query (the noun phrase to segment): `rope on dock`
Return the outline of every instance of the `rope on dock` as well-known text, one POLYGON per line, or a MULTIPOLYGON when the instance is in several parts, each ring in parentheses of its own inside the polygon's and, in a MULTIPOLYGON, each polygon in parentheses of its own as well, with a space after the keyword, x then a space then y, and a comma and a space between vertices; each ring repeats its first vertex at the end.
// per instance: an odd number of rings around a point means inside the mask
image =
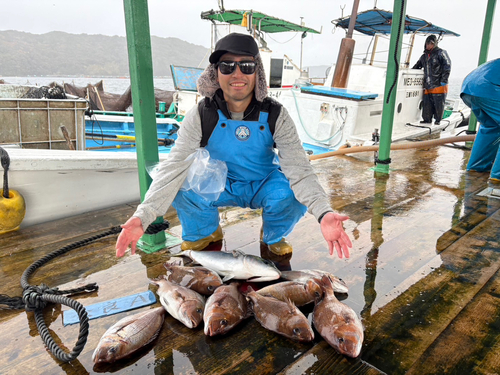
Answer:
MULTIPOLYGON (((88 315, 83 305, 77 301, 65 296, 85 292, 92 292, 98 290, 98 285, 94 282, 78 288, 63 290, 56 288, 51 288, 43 283, 37 287, 29 284, 28 279, 37 269, 51 260, 72 250, 83 246, 107 236, 120 233, 121 227, 117 226, 112 228, 105 232, 71 244, 50 253, 33 263, 23 272, 21 279, 21 285, 24 291, 22 297, 11 297, 4 295, 0 295, 0 305, 4 305, 11 309, 24 309, 27 311, 34 311, 36 324, 41 337, 45 345, 57 359, 64 362, 68 362, 76 359, 86 345, 89 330, 88 315), (77 312, 80 320, 80 329, 77 341, 73 349, 70 353, 63 351, 53 338, 44 320, 43 313, 43 309, 47 303, 57 303, 68 306, 77 312)), ((145 233, 150 234, 154 234, 169 228, 169 222, 165 220, 163 223, 152 224, 146 229, 145 233)))

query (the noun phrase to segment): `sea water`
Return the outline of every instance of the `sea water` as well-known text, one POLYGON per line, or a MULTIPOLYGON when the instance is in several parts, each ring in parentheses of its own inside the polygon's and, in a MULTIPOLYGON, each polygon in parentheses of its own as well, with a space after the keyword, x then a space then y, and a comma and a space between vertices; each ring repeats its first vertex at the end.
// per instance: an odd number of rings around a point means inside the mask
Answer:
MULTIPOLYGON (((68 83, 80 87, 85 87, 89 84, 95 85, 97 83, 102 80, 104 91, 107 92, 117 94, 123 94, 130 85, 130 79, 126 77, 66 77, 48 76, 41 77, 0 77, 2 79, 7 83, 21 85, 46 86, 53 82, 60 84, 68 83)), ((174 90, 173 80, 169 77, 160 77, 158 78, 154 78, 154 87, 163 90, 174 90)))
MULTIPOLYGON (((22 85, 26 85, 43 86, 55 82, 59 84, 69 83, 79 87, 86 87, 89 83, 94 85, 101 80, 103 80, 104 91, 107 92, 117 94, 123 94, 130 84, 130 79, 126 77, 54 77, 0 77, 2 79, 7 83, 22 85)), ((452 76, 449 82, 449 90, 448 97, 451 99, 459 98, 460 91, 463 78, 456 78, 452 76)), ((171 77, 154 77, 154 87, 158 89, 167 90, 174 90, 173 81, 171 77)))

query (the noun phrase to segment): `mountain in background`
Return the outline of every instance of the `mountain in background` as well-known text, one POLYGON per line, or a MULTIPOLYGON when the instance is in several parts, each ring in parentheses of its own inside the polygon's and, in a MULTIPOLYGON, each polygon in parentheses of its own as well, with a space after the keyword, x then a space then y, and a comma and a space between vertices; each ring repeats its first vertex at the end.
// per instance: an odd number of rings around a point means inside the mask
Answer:
MULTIPOLYGON (((127 46, 125 37, 81 34, 77 35, 63 32, 50 32, 42 35, 15 31, 0 31, 0 76, 129 76, 129 71, 127 46)), ((171 76, 170 65, 197 67, 206 67, 209 49, 202 46, 192 44, 176 38, 163 38, 152 36, 151 41, 153 61, 153 76, 171 76)))

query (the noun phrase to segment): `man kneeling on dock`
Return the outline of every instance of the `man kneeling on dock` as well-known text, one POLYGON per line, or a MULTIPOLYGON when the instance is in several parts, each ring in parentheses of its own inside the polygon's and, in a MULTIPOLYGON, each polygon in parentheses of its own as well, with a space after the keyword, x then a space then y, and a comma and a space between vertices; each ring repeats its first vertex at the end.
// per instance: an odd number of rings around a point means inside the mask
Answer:
POLYGON ((336 248, 339 257, 349 257, 349 249, 352 244, 341 223, 349 218, 333 212, 326 194, 320 184, 303 149, 294 124, 287 111, 282 105, 267 96, 267 86, 263 65, 256 42, 250 35, 233 33, 219 40, 209 59, 210 64, 198 81, 198 90, 205 98, 186 114, 175 145, 172 149, 167 161, 162 163, 143 201, 132 216, 123 226, 116 245, 116 255, 122 257, 130 244, 134 255, 137 242, 151 222, 165 213, 171 204, 176 210, 182 226, 182 249, 202 250, 211 243, 222 240, 223 234, 219 222, 218 207, 235 206, 257 209, 261 207, 263 221, 261 239, 268 247, 269 251, 277 255, 291 254, 293 248, 285 239, 307 210, 317 218, 331 255, 336 248), (209 151, 211 159, 225 161, 228 170, 225 189, 216 200, 208 200, 191 190, 181 189, 192 160, 187 158, 201 147, 209 151))

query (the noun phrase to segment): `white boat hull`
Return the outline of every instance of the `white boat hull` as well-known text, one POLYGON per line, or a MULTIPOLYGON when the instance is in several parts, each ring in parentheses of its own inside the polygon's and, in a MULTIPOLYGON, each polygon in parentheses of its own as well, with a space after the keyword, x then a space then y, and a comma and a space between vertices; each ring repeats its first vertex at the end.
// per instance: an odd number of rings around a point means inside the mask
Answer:
MULTIPOLYGON (((23 149, 7 149, 11 160, 11 164, 9 172, 9 187, 20 192, 24 197, 26 204, 26 215, 20 227, 32 225, 127 203, 139 202, 140 198, 136 154, 129 152, 113 152, 43 150, 23 149)), ((159 158, 164 159, 168 155, 163 155, 159 158)))
MULTIPOLYGON (((373 133, 380 134, 384 101, 385 69, 367 65, 352 66, 348 87, 348 90, 367 96, 376 94, 377 98, 365 99, 354 99, 350 97, 332 96, 304 91, 299 87, 289 90, 284 90, 272 94, 289 112, 296 125, 299 136, 302 142, 334 150, 345 144, 358 145, 372 144, 373 133)), ((421 70, 405 69, 400 69, 392 127, 392 142, 418 137, 446 129, 450 130, 461 124, 464 119, 469 117, 470 110, 459 98, 449 103, 454 107, 450 117, 442 120, 439 125, 431 124, 424 125, 420 124, 423 95, 423 74, 421 70)), ((330 77, 326 82, 332 82, 330 77)))

